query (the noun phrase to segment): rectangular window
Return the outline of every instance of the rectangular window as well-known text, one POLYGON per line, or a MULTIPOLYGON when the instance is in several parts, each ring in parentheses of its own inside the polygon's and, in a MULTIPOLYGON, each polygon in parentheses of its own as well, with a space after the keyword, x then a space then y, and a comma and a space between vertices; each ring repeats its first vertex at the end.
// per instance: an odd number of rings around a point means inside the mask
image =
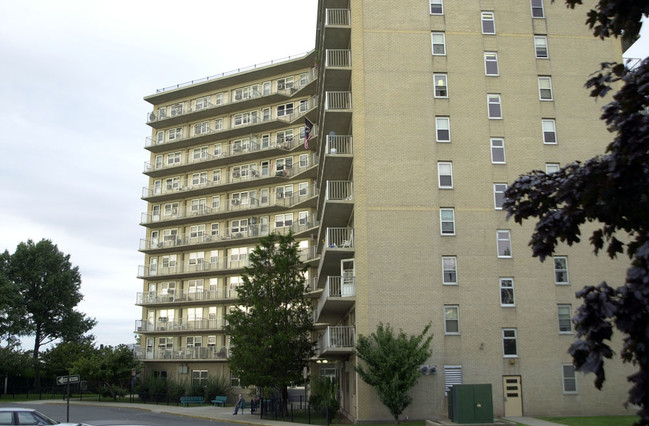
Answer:
POLYGON ((166 138, 170 141, 181 139, 183 131, 182 126, 178 128, 170 129, 166 132, 168 132, 168 138, 166 138))
POLYGON ((438 162, 438 184, 439 188, 446 189, 452 189, 453 187, 452 167, 452 163, 448 162, 438 162))
POLYGON ((275 228, 289 227, 292 226, 293 222, 293 215, 292 213, 288 213, 286 214, 280 214, 275 216, 275 228))
POLYGON ((505 159, 505 152, 504 139, 500 138, 490 138, 491 150, 491 159, 492 163, 497 164, 505 164, 506 160, 505 159))
POLYGON ((208 379, 208 370, 192 370, 192 385, 196 386, 197 387, 202 387, 204 383, 206 383, 208 379))
POLYGON ((431 32, 432 46, 432 55, 446 55, 445 46, 445 34, 442 32, 431 32))
POLYGON ((436 142, 451 142, 450 135, 450 117, 436 117, 436 142))
POLYGON ((507 189, 507 184, 495 184, 493 185, 494 191, 494 208, 497 210, 502 210, 504 201, 505 199, 505 192, 507 189))
POLYGON ((556 128, 556 124, 554 119, 543 119, 542 122, 543 140, 544 144, 556 144, 557 142, 556 128))
POLYGON ((535 54, 536 58, 545 59, 549 58, 547 36, 534 36, 534 40, 535 54))
POLYGON ((554 270, 555 280, 555 284, 561 285, 565 285, 569 284, 567 257, 563 256, 554 256, 553 259, 554 270))
POLYGON ((210 125, 209 121, 205 121, 205 122, 198 123, 194 125, 194 134, 197 135, 206 134, 210 132, 210 125))
POLYGON ((442 259, 443 285, 458 285, 457 276, 457 256, 443 256, 442 259))
POLYGON ((531 0, 532 16, 534 18, 544 18, 544 13, 543 0, 531 0))
POLYGON ((496 34, 495 25, 495 17, 493 12, 481 12, 482 32, 484 34, 496 34))
POLYGON ((484 52, 485 71, 485 75, 490 76, 499 76, 498 64, 497 53, 493 52, 484 52))
POLYGON ((448 94, 447 75, 445 74, 433 74, 434 82, 434 98, 447 98, 448 94))
POLYGON ((500 278, 500 301, 502 307, 511 307, 515 306, 514 287, 513 278, 500 278))
POLYGON ((517 357, 517 333, 516 329, 502 329, 503 345, 503 351, 504 357, 517 357))
POLYGON ((558 314, 559 334, 573 334, 572 324, 572 320, 571 305, 567 304, 558 304, 558 314))
POLYGON ((287 116, 293 113, 293 102, 282 105, 277 106, 277 117, 287 116))
POLYGON ((563 364, 562 367, 562 374, 563 394, 572 394, 577 393, 577 389, 575 369, 572 364, 563 364))
POLYGON ((553 100, 552 92, 552 88, 551 77, 544 76, 546 77, 538 77, 539 94, 540 100, 549 101, 553 100))
POLYGON ((488 104, 488 115, 489 119, 502 119, 501 97, 497 94, 487 94, 488 104))
POLYGON ((554 173, 560 170, 560 166, 559 163, 546 163, 545 168, 546 175, 547 174, 549 174, 554 173))
POLYGON ((454 209, 452 208, 441 208, 440 213, 441 235, 455 235, 455 230, 454 209))
POLYGON ((497 242, 498 258, 512 258, 512 252, 510 232, 509 230, 497 230, 497 242))
POLYGON ((456 335, 460 334, 459 325, 459 306, 455 305, 449 305, 444 307, 444 313, 445 335, 456 335))
POLYGON ((443 13, 443 0, 430 0, 430 14, 438 15, 442 15, 443 13))

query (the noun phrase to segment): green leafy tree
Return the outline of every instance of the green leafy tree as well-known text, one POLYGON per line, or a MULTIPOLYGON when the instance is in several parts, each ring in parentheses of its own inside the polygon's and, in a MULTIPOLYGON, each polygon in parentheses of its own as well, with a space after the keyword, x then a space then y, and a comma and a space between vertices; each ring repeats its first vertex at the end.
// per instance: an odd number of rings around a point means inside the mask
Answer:
POLYGON ((61 342, 42 353, 41 358, 43 369, 42 376, 55 377, 70 374, 74 362, 82 358, 88 358, 97 353, 98 351, 93 344, 94 336, 85 336, 76 341, 69 341, 61 342))
POLYGON ((13 378, 20 377, 26 377, 32 375, 32 360, 31 356, 20 349, 20 345, 14 342, 15 343, 9 343, 5 346, 0 346, 0 383, 4 383, 4 378, 7 378, 9 383, 13 378))
POLYGON ((328 377, 320 378, 316 378, 312 379, 309 400, 310 405, 317 411, 323 415, 327 414, 327 420, 330 422, 333 418, 340 408, 340 403, 338 400, 338 389, 336 381, 332 378, 328 377))
POLYGON ((74 309, 83 298, 80 292, 81 279, 78 268, 71 265, 69 255, 65 255, 49 240, 42 240, 35 244, 29 239, 26 243, 20 243, 13 254, 4 253, 2 264, 4 275, 13 285, 19 297, 15 305, 10 307, 9 318, 23 314, 23 320, 13 325, 13 332, 21 336, 34 336, 33 356, 35 372, 34 385, 36 389, 40 389, 40 350, 42 346, 58 340, 75 340, 91 329, 97 322, 74 309))
MULTIPOLYGON (((507 190, 504 207, 517 223, 533 218, 537 221, 530 243, 533 255, 543 260, 552 255, 560 242, 572 245, 581 241, 581 227, 587 223, 596 226, 589 239, 596 255, 603 249, 610 258, 625 255, 630 259, 630 266, 620 284, 612 286, 605 282, 584 287, 576 296, 584 300, 574 317, 577 339, 569 349, 578 371, 595 373, 595 386, 600 390, 605 380, 604 361, 615 355, 610 343, 614 328, 623 336, 622 359, 637 366, 639 370, 627 378, 632 384, 627 402, 639 406, 640 424, 649 426, 649 295, 649 157, 649 59, 645 59, 632 70, 619 63, 603 63, 585 84, 594 98, 603 97, 612 90, 619 88, 612 101, 604 107, 602 117, 615 137, 603 154, 584 162, 574 162, 551 174, 533 171, 518 178, 507 190)), ((649 0, 599 0, 587 14, 586 23, 598 38, 620 37, 626 46, 637 39, 642 17, 649 16, 649 0)), ((582 0, 566 0, 567 7, 574 8, 582 0)))
POLYGON ((111 396, 115 399, 119 396, 123 396, 130 387, 133 369, 137 369, 139 363, 135 358, 132 350, 126 345, 121 344, 116 347, 108 346, 102 347, 97 351, 89 356, 81 358, 74 362, 71 371, 74 374, 80 375, 83 380, 93 381, 101 386, 101 391, 111 396))
POLYGON ((426 361, 431 355, 430 345, 433 336, 426 336, 432 324, 427 325, 418 336, 406 335, 401 329, 396 337, 389 323, 385 326, 380 322, 376 331, 369 336, 359 335, 355 349, 355 353, 366 365, 356 365, 355 369, 359 375, 365 382, 374 387, 380 400, 389 410, 398 425, 399 417, 412 401, 412 397, 407 393, 416 383, 420 374, 418 367, 426 361))
POLYGON ((291 234, 284 236, 271 234, 261 239, 249 257, 250 263, 242 275, 242 284, 238 288, 237 306, 226 315, 227 324, 225 330, 231 336, 232 347, 229 360, 230 370, 241 379, 242 383, 274 388, 281 392, 283 400, 287 401, 289 385, 303 381, 302 373, 309 360, 314 354, 314 346, 310 338, 313 325, 310 302, 305 295, 306 287, 304 275, 307 267, 299 260, 298 245, 291 234))
POLYGON ((9 264, 11 257, 9 253, 6 251, 0 254, 0 342, 6 340, 8 346, 12 346, 18 340, 16 336, 25 325, 25 317, 23 308, 17 286, 7 276, 9 264))

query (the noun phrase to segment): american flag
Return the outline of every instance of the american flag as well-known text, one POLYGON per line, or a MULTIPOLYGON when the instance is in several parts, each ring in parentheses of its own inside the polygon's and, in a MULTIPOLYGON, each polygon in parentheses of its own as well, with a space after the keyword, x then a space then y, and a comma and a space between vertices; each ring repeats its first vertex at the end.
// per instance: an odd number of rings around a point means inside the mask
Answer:
POLYGON ((312 138, 313 134, 313 123, 307 118, 305 118, 305 138, 304 145, 305 149, 308 149, 308 143, 311 138, 312 138))

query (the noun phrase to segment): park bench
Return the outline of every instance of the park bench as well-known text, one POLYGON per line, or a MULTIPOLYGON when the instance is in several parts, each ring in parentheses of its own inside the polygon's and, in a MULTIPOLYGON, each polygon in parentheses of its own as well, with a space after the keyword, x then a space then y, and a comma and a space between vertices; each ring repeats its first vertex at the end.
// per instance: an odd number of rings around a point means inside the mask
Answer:
POLYGON ((227 397, 225 396, 215 396, 215 398, 211 401, 213 406, 215 406, 219 405, 224 407, 227 401, 227 397))
POLYGON ((203 396, 181 396, 180 401, 184 407, 189 405, 190 404, 199 404, 203 405, 205 401, 203 396))

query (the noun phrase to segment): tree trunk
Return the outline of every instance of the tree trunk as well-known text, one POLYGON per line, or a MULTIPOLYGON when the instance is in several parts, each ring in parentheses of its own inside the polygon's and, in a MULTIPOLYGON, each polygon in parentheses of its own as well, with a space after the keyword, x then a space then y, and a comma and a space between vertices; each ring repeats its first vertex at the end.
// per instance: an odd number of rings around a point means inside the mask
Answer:
POLYGON ((282 416, 284 417, 288 417, 289 413, 288 408, 288 390, 287 386, 283 386, 281 392, 281 404, 282 416))
POLYGON ((34 372, 35 372, 34 379, 34 390, 39 393, 41 388, 40 365, 39 359, 40 341, 40 337, 39 333, 37 333, 34 344, 33 354, 34 372))

